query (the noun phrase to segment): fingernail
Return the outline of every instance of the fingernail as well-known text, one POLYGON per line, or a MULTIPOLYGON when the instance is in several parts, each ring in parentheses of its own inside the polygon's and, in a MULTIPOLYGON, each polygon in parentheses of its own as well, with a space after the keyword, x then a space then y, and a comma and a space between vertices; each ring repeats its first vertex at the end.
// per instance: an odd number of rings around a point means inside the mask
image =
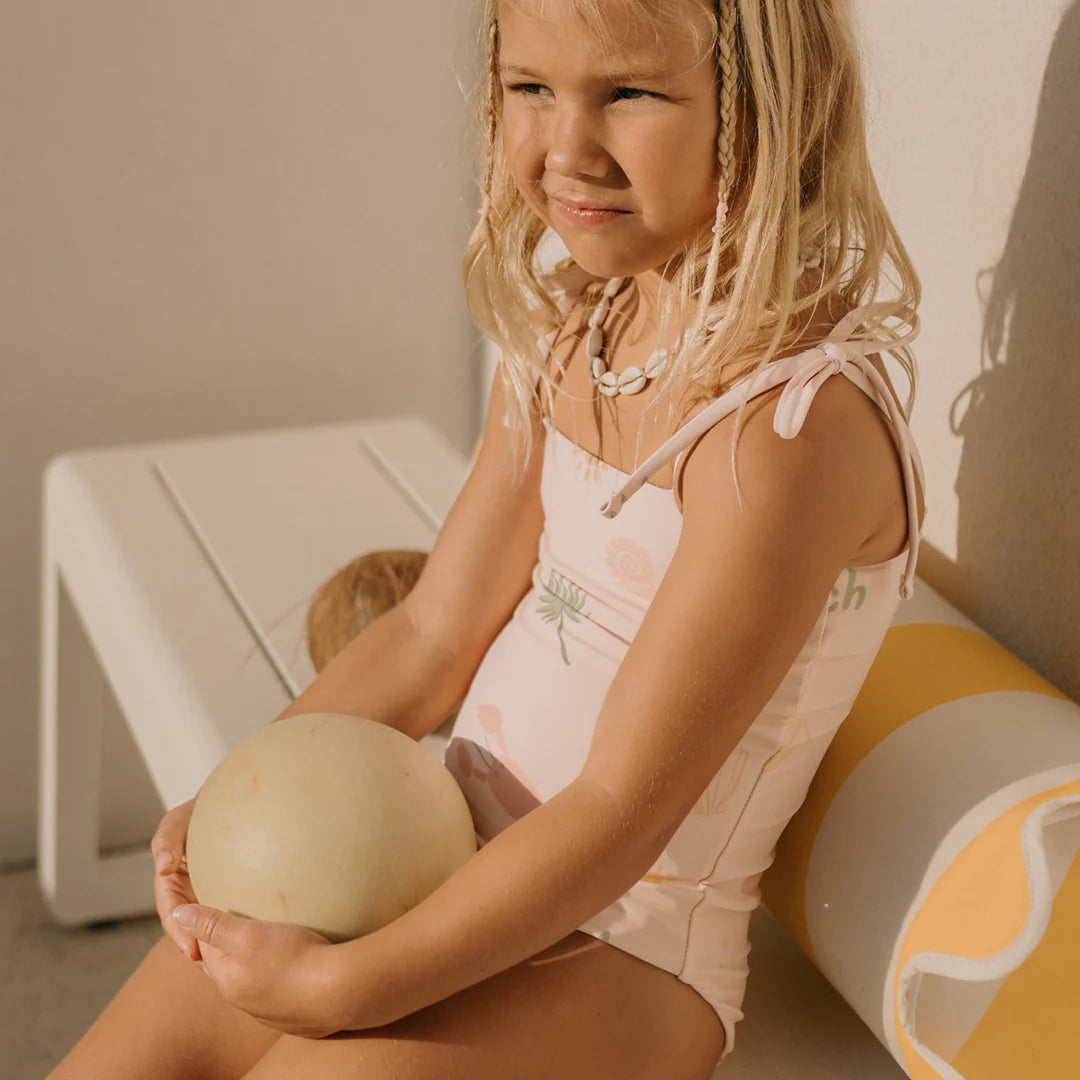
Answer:
POLYGON ((156 857, 155 864, 156 872, 160 873, 166 869, 170 864, 172 860, 171 854, 167 852, 162 852, 156 857))
POLYGON ((191 905, 178 905, 172 912, 172 916, 182 927, 190 927, 194 925, 196 913, 191 905))

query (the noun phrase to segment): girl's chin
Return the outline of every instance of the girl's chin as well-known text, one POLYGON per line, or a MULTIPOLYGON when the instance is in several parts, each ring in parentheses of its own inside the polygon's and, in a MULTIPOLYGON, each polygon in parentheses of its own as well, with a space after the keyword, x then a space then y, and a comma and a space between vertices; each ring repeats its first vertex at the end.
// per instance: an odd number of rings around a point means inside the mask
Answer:
POLYGON ((600 251, 596 245, 582 244, 559 234, 570 254, 581 268, 599 278, 632 277, 651 267, 640 265, 640 260, 633 260, 626 258, 618 258, 614 253, 600 251))

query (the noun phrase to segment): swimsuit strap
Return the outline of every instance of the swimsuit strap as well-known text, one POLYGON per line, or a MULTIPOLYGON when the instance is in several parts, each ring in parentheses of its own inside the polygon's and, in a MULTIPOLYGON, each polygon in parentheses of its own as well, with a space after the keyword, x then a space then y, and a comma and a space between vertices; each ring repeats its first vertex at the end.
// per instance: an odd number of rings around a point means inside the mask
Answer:
POLYGON ((702 434, 746 401, 786 380, 776 406, 772 427, 783 438, 792 439, 799 433, 817 390, 833 374, 842 374, 870 396, 889 417, 898 439, 908 504, 908 558, 900 589, 901 597, 911 597, 919 539, 918 510, 915 474, 925 491, 924 472, 921 459, 906 422, 886 382, 867 357, 886 348, 894 348, 913 340, 919 334, 919 320, 914 310, 908 314, 909 331, 887 342, 846 340, 869 315, 894 313, 895 305, 887 301, 867 304, 851 311, 838 322, 821 343, 801 353, 770 362, 764 369, 747 374, 693 417, 641 464, 599 509, 606 517, 615 518, 624 503, 644 484, 649 476, 676 454, 675 483, 682 454, 702 434))

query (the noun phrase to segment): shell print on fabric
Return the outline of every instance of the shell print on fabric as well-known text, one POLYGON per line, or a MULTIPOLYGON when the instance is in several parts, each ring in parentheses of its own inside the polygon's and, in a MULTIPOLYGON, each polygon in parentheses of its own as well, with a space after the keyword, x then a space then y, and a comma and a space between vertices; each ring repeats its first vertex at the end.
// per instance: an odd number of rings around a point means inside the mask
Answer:
POLYGON ((616 583, 647 599, 652 599, 657 589, 655 567, 646 549, 640 544, 627 536, 620 536, 613 539, 607 546, 605 553, 605 563, 610 568, 612 576, 616 583))
POLYGON ((484 703, 477 706, 477 722, 485 733, 485 742, 488 750, 496 756, 497 762, 510 771, 531 794, 535 795, 535 789, 524 770, 518 763, 511 758, 508 744, 503 732, 503 713, 496 705, 484 703))
POLYGON ((689 815, 709 816, 725 812, 731 795, 737 788, 749 756, 744 748, 738 746, 725 761, 690 811, 689 815))
POLYGON ((454 777, 466 798, 477 835, 485 842, 538 806, 542 801, 499 759, 471 740, 454 736, 447 745, 443 762, 454 777))

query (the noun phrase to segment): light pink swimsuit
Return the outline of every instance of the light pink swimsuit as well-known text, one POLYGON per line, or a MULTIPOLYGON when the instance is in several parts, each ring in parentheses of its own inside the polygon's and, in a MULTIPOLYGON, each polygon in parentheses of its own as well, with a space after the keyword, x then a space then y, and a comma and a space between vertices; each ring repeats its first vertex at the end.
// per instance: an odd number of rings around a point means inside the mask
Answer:
MULTIPOLYGON (((669 972, 699 992, 717 1013, 727 1033, 723 1057, 732 1051, 748 974, 750 912, 760 903, 759 877, 772 864, 779 835, 801 804, 831 740, 854 702, 902 597, 912 592, 919 538, 915 473, 923 480, 922 464, 906 422, 882 377, 865 357, 883 344, 846 341, 868 312, 887 305, 867 305, 848 314, 819 346, 769 364, 750 397, 787 380, 775 410, 774 427, 780 437, 795 438, 818 388, 831 375, 841 373, 870 395, 893 423, 907 494, 909 538, 906 549, 883 563, 843 569, 797 657, 773 695, 645 876, 579 928, 669 972)), ((462 702, 444 758, 468 801, 482 843, 574 780, 584 763, 602 701, 675 552, 682 521, 677 493, 685 453, 702 433, 735 409, 749 389, 749 375, 689 420, 632 474, 623 473, 577 446, 545 420, 541 488, 544 522, 530 588, 489 647, 462 702), (677 453, 672 490, 649 483, 645 479, 677 453)), ((919 331, 914 315, 910 332, 884 345, 890 348, 913 339, 919 331)))

